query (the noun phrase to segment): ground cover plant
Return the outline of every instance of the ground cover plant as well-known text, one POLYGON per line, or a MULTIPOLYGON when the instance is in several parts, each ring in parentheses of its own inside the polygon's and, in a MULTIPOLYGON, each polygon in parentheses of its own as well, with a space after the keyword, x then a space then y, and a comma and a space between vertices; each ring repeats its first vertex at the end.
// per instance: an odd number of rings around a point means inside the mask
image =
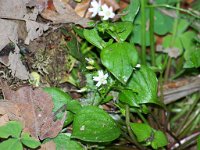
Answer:
POLYGON ((199 69, 200 65, 200 2, 193 0, 93 0, 74 0, 43 0, 33 1, 27 0, 7 1, 1 0, 0 5, 0 60, 0 85, 1 89, 0 102, 0 149, 17 150, 27 149, 48 150, 53 150, 116 149, 137 149, 141 150, 156 149, 200 149, 200 73, 199 69))

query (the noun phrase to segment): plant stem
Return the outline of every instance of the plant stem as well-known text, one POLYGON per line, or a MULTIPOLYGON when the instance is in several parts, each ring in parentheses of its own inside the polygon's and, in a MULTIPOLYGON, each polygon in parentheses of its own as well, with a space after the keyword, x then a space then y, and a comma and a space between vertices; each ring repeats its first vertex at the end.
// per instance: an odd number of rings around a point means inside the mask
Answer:
POLYGON ((154 37, 154 8, 150 8, 150 44, 151 56, 151 60, 152 66, 155 66, 155 52, 154 37))
MULTIPOLYGON (((175 41, 177 32, 178 24, 179 19, 177 17, 174 22, 173 30, 172 35, 171 44, 170 42, 170 47, 172 47, 175 41)), ((170 67, 172 62, 172 58, 170 57, 168 61, 167 67, 165 73, 164 80, 165 84, 168 80, 170 71, 170 67)), ((176 13, 178 17, 179 15, 179 9, 177 8, 180 8, 180 3, 179 1, 176 5, 177 10, 176 13)))
POLYGON ((146 14, 145 10, 146 4, 146 0, 141 0, 141 39, 142 53, 141 59, 142 59, 141 61, 143 65, 146 65, 146 14))
POLYGON ((126 124, 129 135, 131 138, 134 144, 141 150, 143 149, 139 144, 136 139, 132 132, 130 125, 130 109, 128 105, 126 105, 126 124))
POLYGON ((185 117, 181 123, 176 133, 178 135, 179 135, 183 128, 186 122, 189 122, 187 120, 192 112, 196 106, 199 100, 200 95, 194 95, 194 97, 190 100, 194 101, 188 112, 185 116, 185 117))
POLYGON ((198 19, 200 19, 200 16, 196 13, 194 11, 181 8, 178 8, 170 5, 164 4, 158 4, 154 5, 150 5, 146 7, 163 7, 177 10, 188 14, 198 19))

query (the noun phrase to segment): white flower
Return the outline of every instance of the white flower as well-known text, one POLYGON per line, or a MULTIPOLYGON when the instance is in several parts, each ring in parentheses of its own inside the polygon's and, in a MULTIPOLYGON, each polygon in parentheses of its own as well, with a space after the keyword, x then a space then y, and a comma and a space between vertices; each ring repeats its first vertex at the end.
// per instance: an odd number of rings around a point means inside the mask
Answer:
POLYGON ((92 13, 91 17, 95 17, 99 12, 101 7, 101 1, 99 0, 99 2, 98 2, 95 0, 93 0, 91 3, 92 8, 89 8, 88 11, 92 13))
POLYGON ((115 14, 113 11, 113 8, 112 7, 108 7, 106 4, 102 5, 101 9, 102 7, 102 9, 98 14, 99 16, 103 16, 103 20, 108 20, 110 18, 114 18, 115 14))
POLYGON ((108 75, 106 72, 105 76, 102 70, 99 70, 98 72, 98 76, 93 77, 93 80, 97 82, 96 86, 98 87, 102 85, 103 83, 103 85, 107 84, 107 81, 108 75))
POLYGON ((134 67, 139 68, 142 66, 139 64, 138 64, 134 67))

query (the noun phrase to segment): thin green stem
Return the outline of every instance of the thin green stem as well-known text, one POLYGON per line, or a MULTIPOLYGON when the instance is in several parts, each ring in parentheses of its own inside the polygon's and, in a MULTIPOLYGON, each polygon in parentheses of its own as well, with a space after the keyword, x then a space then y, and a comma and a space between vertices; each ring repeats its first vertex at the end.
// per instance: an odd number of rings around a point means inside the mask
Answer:
MULTIPOLYGON (((177 17, 174 22, 173 30, 172 35, 171 44, 170 42, 170 47, 174 44, 176 37, 178 25, 179 20, 177 17)), ((171 56, 168 61, 167 67, 165 72, 164 81, 164 82, 168 82, 167 81, 169 77, 170 69, 172 61, 172 60, 171 56)), ((176 13, 178 17, 179 15, 180 2, 179 1, 176 5, 177 11, 176 13)))
POLYGON ((178 8, 170 5, 164 4, 157 4, 153 5, 146 6, 148 7, 163 7, 177 10, 188 14, 198 19, 200 19, 200 18, 199 14, 198 14, 191 10, 187 10, 182 8, 178 8))
POLYGON ((150 8, 150 46, 151 56, 151 60, 152 66, 155 66, 155 52, 154 37, 154 8, 150 8))
POLYGON ((133 135, 130 125, 130 109, 128 105, 126 105, 126 115, 125 113, 126 117, 126 124, 129 135, 131 138, 134 144, 141 150, 143 149, 142 146, 140 146, 136 139, 137 138, 133 135))
POLYGON ((142 61, 141 59, 142 64, 146 65, 146 14, 145 10, 146 4, 146 0, 141 0, 141 39, 142 53, 141 57, 142 61))

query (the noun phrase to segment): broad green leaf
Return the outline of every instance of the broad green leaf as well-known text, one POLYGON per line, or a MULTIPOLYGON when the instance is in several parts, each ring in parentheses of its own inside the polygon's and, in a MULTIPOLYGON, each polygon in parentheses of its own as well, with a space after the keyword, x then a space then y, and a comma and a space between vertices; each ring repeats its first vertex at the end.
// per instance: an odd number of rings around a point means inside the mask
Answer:
POLYGON ((30 136, 28 133, 23 133, 21 137, 21 142, 26 146, 30 148, 34 148, 33 149, 38 147, 42 144, 40 142, 35 139, 31 137, 30 136))
POLYGON ((151 145, 154 149, 158 149, 158 148, 166 146, 168 143, 168 141, 164 133, 163 132, 158 130, 159 131, 155 131, 154 134, 154 138, 151 144, 151 145))
POLYGON ((103 49, 101 53, 101 60, 103 64, 117 79, 121 82, 125 84, 128 80, 132 73, 133 69, 137 63, 138 59, 138 55, 136 50, 134 46, 128 43, 124 42, 125 43, 115 43, 103 49))
POLYGON ((172 37, 173 39, 172 35, 168 35, 163 38, 163 43, 162 43, 164 48, 177 48, 178 49, 180 54, 182 54, 183 50, 183 45, 182 47, 181 39, 177 37, 173 40, 175 41, 172 41, 172 37))
MULTIPOLYGON (((134 43, 139 44, 141 45, 141 25, 135 25, 132 33, 130 38, 130 42, 136 44, 134 43)), ((146 46, 150 46, 150 34, 149 30, 147 31, 146 32, 146 46)))
POLYGON ((70 112, 72 111, 67 111, 67 115, 66 119, 64 123, 64 127, 65 126, 69 125, 73 120, 74 118, 74 113, 70 112))
POLYGON ((133 23, 127 21, 125 22, 121 22, 111 23, 110 26, 111 26, 115 29, 113 30, 115 31, 107 30, 107 33, 111 35, 116 41, 121 42, 125 41, 132 31, 133 29, 133 23), (124 28, 125 27, 127 28, 124 28))
POLYGON ((196 37, 196 33, 192 31, 188 31, 188 32, 183 33, 180 37, 181 42, 184 48, 184 50, 185 48, 187 52, 188 51, 193 47, 194 47, 195 43, 194 42, 194 38, 196 37))
POLYGON ((133 106, 138 107, 139 106, 136 102, 134 98, 135 94, 133 91, 129 90, 124 90, 120 92, 119 96, 119 100, 124 103, 128 104, 129 106, 133 106))
POLYGON ((75 116, 73 124, 72 138, 76 138, 84 141, 95 142, 109 142, 114 140, 119 137, 120 133, 120 130, 114 120, 103 110, 95 106, 85 106, 87 107, 83 107, 75 116))
POLYGON ((54 103, 54 107, 53 112, 57 111, 59 108, 66 104, 67 106, 67 110, 72 111, 70 112, 76 113, 81 107, 80 103, 78 101, 74 100, 73 101, 69 94, 66 94, 68 93, 62 91, 61 89, 53 87, 46 87, 48 88, 44 88, 44 91, 51 95, 54 103))
POLYGON ((193 48, 185 52, 184 57, 186 61, 184 65, 184 68, 196 68, 200 67, 200 58, 199 60, 200 56, 200 48, 197 49, 193 48))
POLYGON ((44 91, 51 95, 52 96, 53 104, 54 102, 54 107, 53 112, 54 112, 56 111, 64 105, 66 104, 67 105, 72 99, 69 95, 61 90, 61 89, 53 87, 47 87, 43 89, 45 90, 44 91))
POLYGON ((126 86, 134 92, 134 95, 132 99, 138 104, 150 103, 159 104, 157 105, 162 105, 162 103, 158 100, 157 95, 158 81, 156 77, 156 74, 149 68, 145 66, 140 66, 142 67, 138 70, 134 71, 128 83, 128 86, 126 86), (138 93, 135 93, 136 92, 138 93))
POLYGON ((131 123, 130 125, 133 132, 136 136, 138 141, 139 142, 143 142, 145 141, 152 136, 153 132, 153 130, 149 125, 142 123, 131 123))
POLYGON ((129 6, 123 10, 123 13, 126 14, 121 17, 122 21, 128 21, 133 22, 135 18, 135 17, 138 13, 140 8, 140 1, 138 0, 131 0, 129 6))
POLYGON ((10 136, 18 138, 20 136, 22 129, 22 124, 20 122, 14 121, 9 121, 8 123, 2 126, 0 126, 0 137, 3 138, 8 138, 10 136))
POLYGON ((7 140, 0 143, 0 150, 23 150, 23 147, 19 139, 11 138, 7 140))
POLYGON ((173 19, 170 17, 163 14, 159 11, 155 10, 155 14, 154 19, 155 17, 154 24, 154 32, 159 35, 164 35, 172 30, 173 24, 173 19))
POLYGON ((106 46, 106 42, 100 37, 97 31, 97 29, 93 28, 95 29, 90 29, 90 30, 88 29, 84 29, 83 33, 86 40, 92 44, 100 49, 102 49, 106 46))
POLYGON ((83 150, 83 148, 79 143, 75 141, 70 139, 70 137, 63 133, 60 133, 58 136, 53 139, 52 139, 56 145, 56 150, 83 150))
POLYGON ((190 23, 190 22, 184 19, 179 19, 179 21, 177 29, 177 36, 181 36, 183 32, 185 32, 188 27, 189 27, 190 23))

